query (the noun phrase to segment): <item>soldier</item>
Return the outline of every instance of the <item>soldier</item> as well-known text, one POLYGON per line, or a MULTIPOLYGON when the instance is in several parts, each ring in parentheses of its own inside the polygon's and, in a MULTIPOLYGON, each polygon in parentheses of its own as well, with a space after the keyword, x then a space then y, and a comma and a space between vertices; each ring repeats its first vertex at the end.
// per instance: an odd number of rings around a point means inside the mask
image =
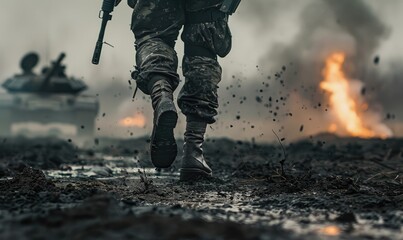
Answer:
POLYGON ((224 57, 231 51, 231 34, 228 24, 228 14, 220 10, 225 0, 128 0, 129 4, 133 9, 132 23, 131 27, 136 40, 136 70, 133 75, 140 90, 151 96, 154 118, 150 149, 152 163, 158 168, 167 168, 173 163, 178 153, 173 131, 177 123, 178 115, 173 100, 173 94, 179 83, 179 77, 177 73, 178 63, 178 58, 174 48, 180 29, 185 26, 181 37, 185 45, 185 55, 183 59, 183 74, 185 78, 185 83, 179 94, 178 105, 182 112, 186 117, 186 131, 184 135, 185 142, 180 175, 182 182, 212 176, 212 171, 204 159, 202 146, 207 125, 214 123, 218 106, 217 93, 218 85, 221 80, 222 70, 217 60, 217 56, 224 57))

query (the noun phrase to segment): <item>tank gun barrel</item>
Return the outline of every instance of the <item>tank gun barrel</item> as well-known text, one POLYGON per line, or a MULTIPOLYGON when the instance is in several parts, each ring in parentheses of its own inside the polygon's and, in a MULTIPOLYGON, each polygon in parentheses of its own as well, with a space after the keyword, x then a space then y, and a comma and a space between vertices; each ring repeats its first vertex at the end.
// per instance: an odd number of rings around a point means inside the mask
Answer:
POLYGON ((51 67, 45 75, 45 76, 42 83, 41 88, 41 89, 45 89, 49 83, 53 75, 54 76, 56 74, 61 66, 61 64, 64 59, 66 55, 65 53, 61 53, 58 58, 55 62, 53 62, 51 67))

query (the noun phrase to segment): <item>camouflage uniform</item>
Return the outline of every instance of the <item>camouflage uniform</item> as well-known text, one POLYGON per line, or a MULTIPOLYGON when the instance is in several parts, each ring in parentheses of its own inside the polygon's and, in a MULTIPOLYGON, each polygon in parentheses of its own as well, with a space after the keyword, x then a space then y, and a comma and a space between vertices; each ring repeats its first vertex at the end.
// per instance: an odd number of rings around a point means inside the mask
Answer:
POLYGON ((183 74, 185 78, 185 84, 179 95, 178 104, 183 113, 187 116, 192 116, 214 124, 217 113, 218 103, 217 94, 218 84, 221 80, 222 70, 217 60, 217 55, 223 57, 227 55, 231 48, 231 35, 228 25, 228 17, 219 10, 223 0, 138 0, 134 7, 132 22, 132 30, 136 39, 136 61, 137 65, 136 78, 139 89, 146 94, 150 94, 149 85, 154 76, 165 76, 174 90, 179 85, 179 75, 177 74, 178 58, 174 48, 180 29, 184 26, 182 38, 185 44, 185 55, 183 59, 183 74))

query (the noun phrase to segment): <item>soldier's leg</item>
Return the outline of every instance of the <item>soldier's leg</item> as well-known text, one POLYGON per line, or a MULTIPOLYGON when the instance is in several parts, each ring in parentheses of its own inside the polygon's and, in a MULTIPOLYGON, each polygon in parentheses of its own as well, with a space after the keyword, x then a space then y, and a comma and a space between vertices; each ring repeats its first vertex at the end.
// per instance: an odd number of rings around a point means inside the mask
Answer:
POLYGON ((217 56, 224 57, 228 54, 231 48, 231 34, 228 25, 228 16, 220 11, 221 1, 217 0, 204 1, 198 0, 189 0, 186 5, 186 15, 185 26, 182 38, 185 43, 185 56, 183 60, 183 71, 185 78, 185 84, 179 95, 178 103, 180 108, 187 118, 187 125, 185 135, 184 155, 182 159, 181 176, 181 180, 191 180, 201 177, 211 176, 212 172, 204 159, 202 146, 207 125, 215 122, 214 118, 217 114, 218 102, 218 98, 217 93, 218 85, 221 80, 222 70, 217 60, 217 56))
POLYGON ((177 114, 173 100, 173 91, 178 87, 179 79, 177 72, 178 62, 177 55, 174 49, 175 43, 184 20, 184 13, 182 4, 182 0, 138 0, 134 8, 132 20, 132 30, 136 39, 136 69, 134 77, 140 90, 147 94, 151 95, 152 103, 154 110, 153 130, 150 145, 151 149, 151 160, 156 167, 163 168, 169 167, 176 158, 177 148, 173 133, 177 120, 177 114))

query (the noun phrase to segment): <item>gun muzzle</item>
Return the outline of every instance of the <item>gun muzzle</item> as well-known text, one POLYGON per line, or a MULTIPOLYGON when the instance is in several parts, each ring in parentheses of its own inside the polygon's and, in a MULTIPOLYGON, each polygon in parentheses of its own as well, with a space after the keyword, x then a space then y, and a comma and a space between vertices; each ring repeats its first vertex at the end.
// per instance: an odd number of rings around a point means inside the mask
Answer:
POLYGON ((102 50, 103 42, 101 41, 97 41, 93 55, 92 62, 94 65, 98 65, 99 63, 102 50))

